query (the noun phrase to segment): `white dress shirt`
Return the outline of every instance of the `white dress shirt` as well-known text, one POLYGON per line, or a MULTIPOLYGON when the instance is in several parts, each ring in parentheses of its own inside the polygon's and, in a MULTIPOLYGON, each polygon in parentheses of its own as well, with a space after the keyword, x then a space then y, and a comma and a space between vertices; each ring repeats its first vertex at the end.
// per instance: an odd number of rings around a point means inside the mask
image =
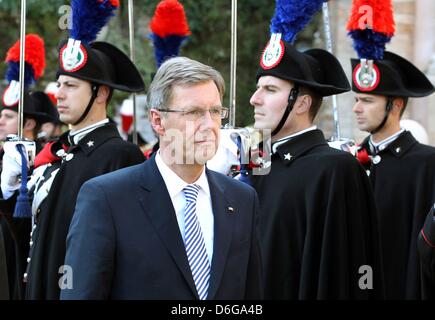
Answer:
MULTIPOLYGON (((193 184, 200 186, 196 204, 196 212, 202 231, 205 243, 207 253, 210 263, 212 262, 214 233, 214 219, 210 191, 204 165, 202 175, 193 184)), ((164 163, 160 155, 160 149, 156 155, 155 160, 159 171, 162 176, 169 193, 175 212, 180 232, 183 238, 183 242, 185 242, 185 233, 184 210, 186 203, 186 201, 183 189, 189 184, 182 179, 164 163)))

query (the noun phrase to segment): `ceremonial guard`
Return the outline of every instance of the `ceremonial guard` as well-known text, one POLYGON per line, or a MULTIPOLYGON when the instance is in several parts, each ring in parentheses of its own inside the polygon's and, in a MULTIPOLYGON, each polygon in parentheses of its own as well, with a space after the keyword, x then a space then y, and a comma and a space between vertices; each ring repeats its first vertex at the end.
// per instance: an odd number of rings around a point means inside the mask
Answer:
POLYGON ((109 43, 95 41, 96 35, 119 5, 117 1, 100 0, 72 1, 74 21, 70 39, 61 44, 59 53, 58 86, 56 97, 61 121, 70 125, 71 129, 63 135, 55 142, 47 144, 35 161, 36 170, 27 187, 33 195, 32 212, 36 223, 33 227, 27 271, 23 278, 27 282, 26 299, 58 299, 62 283, 60 279, 63 274, 67 232, 73 215, 78 191, 83 183, 93 177, 142 162, 144 158, 138 147, 122 140, 115 125, 107 119, 106 109, 114 89, 129 92, 139 92, 144 90, 144 84, 137 69, 125 54, 109 43))
POLYGON ((358 7, 354 8, 348 27, 350 34, 354 39, 354 46, 358 53, 359 59, 352 59, 352 89, 355 93, 355 103, 353 107, 359 129, 368 132, 369 136, 360 144, 357 157, 364 166, 372 184, 378 209, 387 299, 421 299, 421 284, 417 240, 427 214, 435 200, 435 148, 419 143, 410 132, 400 127, 400 119, 406 107, 409 97, 417 98, 427 96, 434 92, 434 88, 426 76, 411 63, 397 54, 385 51, 385 44, 393 36, 394 26, 391 3, 388 7, 373 8, 373 28, 360 30, 358 7))
MULTIPOLYGON (((18 181, 8 182, 7 170, 1 174, 2 190, 0 205, 0 299, 22 299, 24 294, 22 279, 26 264, 26 259, 28 255, 31 225, 31 218, 24 218, 14 217, 14 212, 17 195, 16 191, 20 185, 18 181)), ((59 119, 57 111, 46 94, 40 91, 31 92, 30 87, 43 75, 45 64, 45 51, 43 39, 35 34, 28 34, 25 39, 25 63, 28 74, 25 78, 24 88, 23 119, 23 137, 28 140, 35 141, 42 124, 59 119)), ((17 41, 8 51, 6 57, 7 68, 6 78, 9 83, 2 96, 0 123, 0 140, 5 141, 8 135, 18 135, 18 104, 20 97, 19 72, 20 50, 20 41, 17 41)), ((17 163, 2 147, 0 153, 0 163, 7 162, 6 166, 17 163)), ((42 148, 40 144, 36 142, 34 151, 38 153, 42 148)), ((15 164, 16 172, 21 173, 20 165, 15 164)))
POLYGON ((350 85, 338 60, 330 53, 321 49, 313 49, 301 52, 291 45, 298 28, 292 23, 303 10, 296 10, 301 3, 294 1, 291 12, 282 12, 282 6, 277 8, 271 25, 272 36, 262 55, 257 75, 257 88, 250 101, 254 108, 256 130, 271 130, 271 163, 263 164, 264 169, 268 166, 270 171, 265 170, 263 175, 252 175, 251 181, 259 196, 261 209, 259 223, 260 242, 264 271, 265 299, 366 299, 383 297, 383 283, 375 205, 370 185, 364 170, 351 154, 329 147, 322 132, 313 125, 313 121, 322 103, 323 97, 350 91, 350 85), (363 280, 366 272, 370 273, 368 282, 363 280))
MULTIPOLYGON (((57 110, 51 101, 48 95, 41 91, 36 91, 30 90, 30 86, 34 84, 43 74, 45 66, 45 53, 44 42, 42 38, 35 34, 30 34, 25 37, 26 47, 26 58, 25 62, 26 68, 29 73, 25 79, 24 87, 25 89, 23 111, 24 120, 23 133, 24 138, 35 141, 42 125, 47 122, 58 121, 59 117, 57 110)), ((19 88, 19 79, 20 41, 18 41, 7 51, 6 61, 8 68, 6 74, 6 79, 9 84, 2 95, 2 103, 0 106, 0 141, 5 141, 8 134, 17 135, 18 131, 18 103, 20 95, 19 88)), ((41 145, 36 144, 36 151, 37 153, 42 149, 41 145)))

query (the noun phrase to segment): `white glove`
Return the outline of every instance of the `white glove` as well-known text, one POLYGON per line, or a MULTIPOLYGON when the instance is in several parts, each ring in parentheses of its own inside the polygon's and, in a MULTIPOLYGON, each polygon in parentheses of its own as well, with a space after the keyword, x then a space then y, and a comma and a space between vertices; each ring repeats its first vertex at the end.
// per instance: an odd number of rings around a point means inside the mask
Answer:
POLYGON ((233 129, 221 129, 220 134, 220 142, 216 153, 214 157, 207 162, 207 167, 212 170, 227 175, 229 174, 232 166, 236 166, 240 165, 240 151, 243 154, 242 161, 249 162, 248 156, 249 156, 250 139, 250 135, 249 131, 245 128, 237 128, 233 129), (240 135, 241 141, 241 146, 242 150, 238 150, 237 139, 240 135))
POLYGON ((232 166, 235 165, 239 165, 238 153, 238 149, 236 144, 231 138, 231 134, 236 130, 232 129, 222 129, 220 132, 220 142, 216 153, 214 157, 207 162, 207 167, 211 170, 219 172, 223 174, 228 175, 232 166))
POLYGON ((21 156, 16 147, 18 144, 22 144, 25 148, 26 152, 26 156, 28 160, 27 167, 29 169, 34 160, 36 148, 34 141, 26 141, 18 140, 16 136, 8 136, 8 140, 3 144, 4 153, 2 167, 1 177, 1 181, 0 185, 3 195, 3 199, 9 199, 20 186, 20 181, 19 177, 21 173, 21 156))
POLYGON ((16 161, 14 157, 12 157, 5 153, 3 157, 2 169, 1 176, 1 190, 3 195, 3 199, 9 199, 20 186, 20 182, 18 178, 21 173, 21 164, 16 161))

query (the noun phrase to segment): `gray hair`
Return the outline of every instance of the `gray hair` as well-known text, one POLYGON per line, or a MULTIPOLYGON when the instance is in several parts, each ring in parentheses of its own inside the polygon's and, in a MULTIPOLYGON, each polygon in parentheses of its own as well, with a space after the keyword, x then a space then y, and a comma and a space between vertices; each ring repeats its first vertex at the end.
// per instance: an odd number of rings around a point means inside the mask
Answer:
POLYGON ((225 83, 220 73, 211 67, 194 60, 184 57, 175 57, 167 60, 161 65, 153 79, 148 91, 148 108, 165 109, 172 99, 172 90, 174 86, 189 86, 206 82, 213 81, 217 87, 222 101, 225 91, 225 83))

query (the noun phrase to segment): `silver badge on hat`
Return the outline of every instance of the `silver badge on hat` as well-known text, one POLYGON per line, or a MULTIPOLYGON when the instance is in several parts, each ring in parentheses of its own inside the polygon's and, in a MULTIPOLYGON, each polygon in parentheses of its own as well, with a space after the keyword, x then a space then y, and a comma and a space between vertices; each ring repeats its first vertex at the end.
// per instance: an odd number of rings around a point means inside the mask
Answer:
POLYGON ((16 105, 19 101, 20 95, 20 84, 18 81, 12 80, 9 85, 5 90, 3 96, 3 102, 4 106, 12 106, 16 105))
POLYGON ((355 85, 358 89, 362 91, 367 92, 374 90, 378 85, 380 81, 380 73, 378 67, 374 64, 373 60, 361 59, 360 65, 359 63, 354 70, 353 75, 353 81, 355 85))
POLYGON ((266 70, 273 68, 279 64, 284 54, 285 50, 284 44, 281 40, 281 33, 272 33, 270 40, 263 52, 260 62, 261 67, 266 70))
POLYGON ((74 72, 82 68, 86 64, 87 60, 87 53, 85 48, 81 45, 81 41, 69 38, 67 44, 61 49, 60 54, 60 63, 63 69, 68 72, 74 72))

